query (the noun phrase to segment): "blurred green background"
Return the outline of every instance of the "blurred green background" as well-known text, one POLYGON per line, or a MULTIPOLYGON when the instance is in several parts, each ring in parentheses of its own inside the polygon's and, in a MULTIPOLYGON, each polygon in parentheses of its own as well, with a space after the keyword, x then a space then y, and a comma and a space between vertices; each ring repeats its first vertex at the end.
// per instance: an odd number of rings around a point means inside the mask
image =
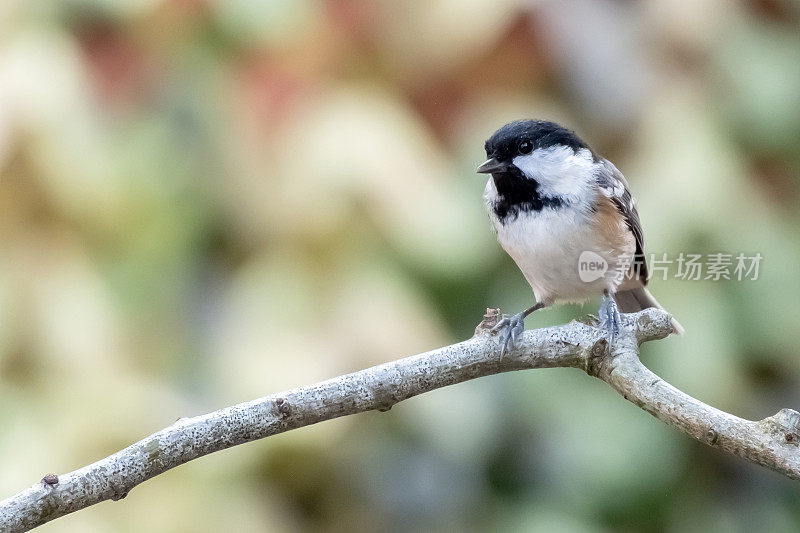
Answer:
MULTIPOLYGON (((175 420, 458 341, 471 335, 487 305, 513 312, 532 304, 531 289, 495 241, 480 200, 486 177, 474 174, 487 137, 504 122, 525 117, 548 118, 570 125, 625 173, 637 197, 649 253, 761 253, 764 257, 757 282, 654 280, 650 289, 684 324, 689 334, 644 346, 643 361, 672 384, 716 407, 756 420, 800 404, 800 237, 800 3, 795 0, 528 1, 498 0, 387 2, 352 0, 3 0, 0 4, 0 499, 53 472, 61 474, 108 455, 175 420)), ((42 531, 411 531, 796 531, 800 515, 800 484, 694 442, 626 402, 604 384, 574 370, 555 369, 488 377, 403 402, 386 414, 370 413, 313 426, 197 460, 145 483, 120 503, 105 503, 51 523, 42 531)), ((528 321, 528 327, 561 323, 595 309, 594 304, 544 311, 528 321)))

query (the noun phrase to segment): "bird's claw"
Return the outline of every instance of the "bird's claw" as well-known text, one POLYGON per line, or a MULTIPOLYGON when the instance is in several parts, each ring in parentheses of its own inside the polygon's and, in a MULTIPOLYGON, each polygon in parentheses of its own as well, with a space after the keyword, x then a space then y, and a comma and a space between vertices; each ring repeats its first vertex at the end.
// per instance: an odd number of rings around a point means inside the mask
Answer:
POLYGON ((600 328, 606 331, 607 338, 609 345, 612 345, 620 330, 620 314, 616 302, 612 296, 604 296, 602 299, 599 311, 600 325, 599 323, 600 328))
POLYGON ((501 352, 501 358, 509 351, 515 349, 517 341, 524 330, 524 324, 525 316, 523 311, 512 316, 504 314, 501 320, 493 327, 491 331, 493 335, 500 334, 501 352))

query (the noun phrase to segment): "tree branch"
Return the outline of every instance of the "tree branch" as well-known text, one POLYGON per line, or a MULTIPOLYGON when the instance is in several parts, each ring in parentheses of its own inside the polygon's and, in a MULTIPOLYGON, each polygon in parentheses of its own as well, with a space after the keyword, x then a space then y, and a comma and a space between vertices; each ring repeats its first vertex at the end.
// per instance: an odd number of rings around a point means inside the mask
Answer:
POLYGON ((203 455, 329 419, 372 410, 386 411, 398 402, 435 389, 480 377, 515 370, 554 367, 576 367, 606 382, 627 399, 659 419, 698 440, 800 480, 800 413, 787 409, 761 421, 747 421, 706 405, 674 388, 647 369, 638 359, 638 347, 642 342, 664 338, 672 331, 668 314, 655 308, 622 317, 622 331, 610 351, 600 330, 581 322, 524 332, 519 349, 500 358, 497 339, 487 332, 496 321, 499 309, 488 313, 472 338, 464 342, 223 409, 193 418, 185 418, 102 460, 61 476, 49 475, 28 489, 0 502, 0 530, 4 532, 25 531, 59 517, 109 499, 117 501, 142 482, 203 455))

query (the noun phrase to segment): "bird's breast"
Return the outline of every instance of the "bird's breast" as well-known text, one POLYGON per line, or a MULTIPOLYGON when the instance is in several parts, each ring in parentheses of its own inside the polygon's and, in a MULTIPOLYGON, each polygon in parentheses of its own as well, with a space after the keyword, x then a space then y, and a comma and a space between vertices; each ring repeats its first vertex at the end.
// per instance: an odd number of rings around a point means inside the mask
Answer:
POLYGON ((618 246, 609 242, 597 233, 591 209, 572 206, 548 208, 537 211, 520 212, 515 218, 506 219, 502 224, 495 216, 493 220, 500 244, 516 263, 533 289, 537 301, 550 302, 558 300, 580 302, 600 293, 607 288, 613 289, 613 284, 610 280, 618 263, 620 253, 624 251, 618 246), (607 269, 595 278, 580 271, 579 262, 587 256, 587 251, 597 256, 588 256, 599 262, 598 269, 607 269))

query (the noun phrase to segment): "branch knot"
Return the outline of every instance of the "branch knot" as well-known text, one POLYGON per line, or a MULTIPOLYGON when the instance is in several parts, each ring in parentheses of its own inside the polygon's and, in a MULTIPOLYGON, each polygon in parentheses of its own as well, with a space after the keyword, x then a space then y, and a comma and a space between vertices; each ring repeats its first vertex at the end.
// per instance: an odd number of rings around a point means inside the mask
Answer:
POLYGON ((282 397, 277 397, 274 402, 279 415, 283 418, 287 417, 291 412, 291 407, 288 401, 287 401, 282 397))
POLYGON ((785 442, 794 446, 800 446, 800 413, 791 409, 784 408, 774 415, 759 421, 761 425, 766 427, 771 433, 775 434, 778 438, 782 437, 785 442))
POLYGON ((59 483, 59 479, 57 475, 53 474, 47 474, 41 479, 41 483, 44 488, 51 490, 57 487, 59 483))
POLYGON ((500 320, 502 316, 501 309, 499 308, 487 308, 482 320, 475 329, 474 335, 477 336, 490 335, 493 328, 500 320))
POLYGON ((608 360, 608 343, 606 339, 602 337, 596 341, 589 350, 586 359, 586 366, 585 370, 590 376, 598 377, 605 372, 608 360))

